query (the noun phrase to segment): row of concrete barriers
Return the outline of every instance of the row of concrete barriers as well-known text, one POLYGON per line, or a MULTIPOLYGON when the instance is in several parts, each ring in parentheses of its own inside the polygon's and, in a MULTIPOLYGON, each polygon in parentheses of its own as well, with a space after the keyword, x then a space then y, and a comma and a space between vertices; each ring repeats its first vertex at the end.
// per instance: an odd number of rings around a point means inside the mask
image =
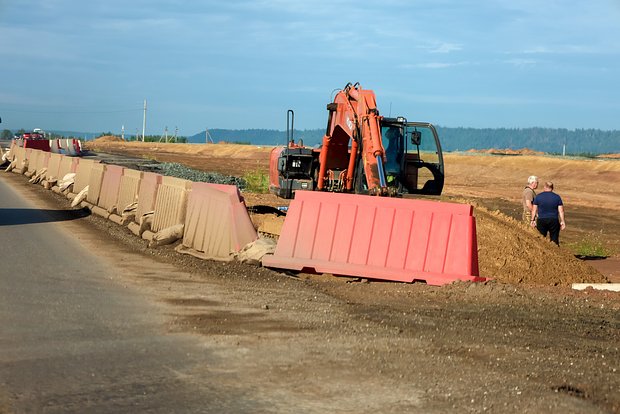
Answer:
POLYGON ((202 258, 228 261, 233 259, 235 255, 258 238, 242 197, 237 186, 196 182, 102 163, 96 160, 67 156, 30 148, 19 147, 14 143, 9 151, 11 164, 7 170, 33 177, 38 177, 37 181, 72 200, 72 204, 88 208, 94 213, 121 225, 126 225, 135 234, 149 241, 151 245, 166 244, 182 239, 176 250, 202 258), (71 186, 61 185, 67 180, 71 180, 71 186))
POLYGON ((43 151, 72 156, 78 156, 82 154, 82 144, 79 139, 71 138, 63 138, 61 139, 19 139, 13 140, 13 144, 20 147, 43 150, 43 151))
POLYGON ((433 286, 462 281, 482 282, 488 279, 479 276, 475 219, 470 205, 423 200, 397 199, 348 194, 332 194, 309 191, 299 192, 290 204, 277 245, 263 246, 269 239, 259 239, 237 186, 201 183, 139 171, 86 159, 68 157, 27 148, 14 147, 11 165, 14 171, 32 176, 31 182, 41 182, 48 188, 67 195, 74 205, 80 204, 96 214, 128 227, 135 234, 149 241, 150 246, 169 243, 182 239, 175 250, 208 259, 231 260, 243 251, 242 260, 274 268, 325 273, 404 282, 423 281, 433 286))

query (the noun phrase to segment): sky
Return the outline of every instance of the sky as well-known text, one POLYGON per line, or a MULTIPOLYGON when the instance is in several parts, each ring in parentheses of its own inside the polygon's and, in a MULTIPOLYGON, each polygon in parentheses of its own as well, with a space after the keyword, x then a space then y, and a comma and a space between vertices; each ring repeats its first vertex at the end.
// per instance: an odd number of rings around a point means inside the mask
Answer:
POLYGON ((380 113, 385 116, 403 116, 412 121, 426 121, 443 127, 506 128, 530 127, 620 129, 620 0, 575 1, 571 0, 385 0, 374 2, 343 0, 224 0, 87 0, 0 0, 0 129, 33 129, 120 133, 123 126, 126 134, 142 133, 144 99, 147 103, 146 135, 162 135, 167 127, 169 134, 192 135, 209 128, 286 130, 286 110, 295 110, 295 129, 326 128, 327 107, 336 91, 351 81, 375 92, 380 113))

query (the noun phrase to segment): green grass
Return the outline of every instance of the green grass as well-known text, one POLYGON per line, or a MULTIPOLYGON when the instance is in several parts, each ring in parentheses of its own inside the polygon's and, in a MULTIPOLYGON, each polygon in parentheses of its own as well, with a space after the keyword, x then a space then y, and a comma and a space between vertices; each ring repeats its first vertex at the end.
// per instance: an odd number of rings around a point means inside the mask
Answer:
POLYGON ((264 194, 269 192, 269 177, 267 173, 259 169, 257 169, 252 171, 245 173, 242 178, 246 181, 246 186, 245 190, 251 192, 255 193, 264 194))
POLYGON ((594 233, 590 233, 584 237, 579 241, 570 244, 570 248, 574 251, 575 254, 580 256, 595 257, 608 257, 612 255, 612 251, 608 248, 602 240, 602 231, 601 234, 594 233))

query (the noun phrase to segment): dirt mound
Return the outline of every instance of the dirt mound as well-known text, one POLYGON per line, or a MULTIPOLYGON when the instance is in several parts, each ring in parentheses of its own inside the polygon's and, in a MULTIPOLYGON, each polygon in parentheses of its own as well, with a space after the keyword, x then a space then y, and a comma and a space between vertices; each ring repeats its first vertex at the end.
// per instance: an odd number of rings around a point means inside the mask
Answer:
POLYGON ((597 158, 601 158, 616 159, 620 159, 620 153, 617 153, 613 154, 601 154, 596 157, 597 158))
MULTIPOLYGON (((475 210, 477 232, 480 275, 502 283, 517 284, 557 286, 568 286, 573 283, 606 283, 607 279, 588 264, 577 259, 568 251, 544 239, 533 229, 520 222, 509 217, 498 211, 492 211, 476 205, 475 210)), ((251 214, 252 220, 259 231, 278 237, 285 218, 267 214, 251 214)))
POLYGON ((568 251, 544 239, 533 229, 497 211, 490 211, 481 207, 475 207, 480 273, 483 277, 489 277, 501 282, 515 284, 523 283, 533 285, 560 285, 567 286, 573 283, 580 283, 584 282, 599 283, 607 282, 606 278, 589 265, 577 259, 568 251))
POLYGON ((119 137, 111 135, 106 135, 97 138, 92 142, 99 143, 118 142, 124 142, 124 140, 119 137))
POLYGON ((527 148, 517 149, 498 149, 493 148, 489 149, 483 149, 481 150, 471 149, 466 152, 473 153, 479 153, 499 155, 543 155, 544 153, 527 148))

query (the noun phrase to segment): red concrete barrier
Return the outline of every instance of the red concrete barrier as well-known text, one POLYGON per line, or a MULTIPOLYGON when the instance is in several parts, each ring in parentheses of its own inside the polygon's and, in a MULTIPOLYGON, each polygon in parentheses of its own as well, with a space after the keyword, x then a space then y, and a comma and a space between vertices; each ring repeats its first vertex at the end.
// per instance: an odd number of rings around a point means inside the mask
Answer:
POLYGON ((473 216, 473 207, 469 205, 419 200, 387 198, 345 194, 336 194, 305 191, 297 193, 289 208, 274 255, 266 255, 263 259, 263 266, 296 270, 313 269, 318 272, 406 282, 422 281, 435 286, 459 280, 482 281, 487 279, 479 277, 475 220, 473 216))
POLYGON ((37 149, 48 152, 50 151, 50 141, 48 140, 37 140, 25 139, 27 140, 23 140, 23 144, 24 148, 28 148, 37 149))
POLYGON ((257 234, 236 186, 194 182, 189 197, 185 221, 182 247, 178 251, 207 259, 232 260, 231 254, 239 251, 247 244, 257 239, 257 234))
POLYGON ((80 140, 78 139, 74 139, 72 140, 72 144, 73 148, 72 151, 74 155, 79 156, 82 154, 82 145, 80 140))

